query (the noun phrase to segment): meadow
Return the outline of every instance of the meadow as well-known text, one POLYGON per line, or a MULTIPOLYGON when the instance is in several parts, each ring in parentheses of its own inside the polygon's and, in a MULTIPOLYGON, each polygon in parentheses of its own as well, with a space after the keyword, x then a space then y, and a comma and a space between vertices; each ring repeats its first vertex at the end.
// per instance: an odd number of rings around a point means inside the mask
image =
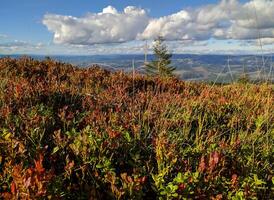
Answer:
POLYGON ((186 82, 173 78, 149 77, 138 74, 129 74, 121 72, 110 72, 99 67, 81 68, 49 59, 39 61, 26 57, 18 59, 4 58, 0 60, 0 199, 209 199, 215 200, 228 199, 238 200, 245 199, 274 199, 274 87, 270 84, 235 83, 226 85, 217 85, 186 82))

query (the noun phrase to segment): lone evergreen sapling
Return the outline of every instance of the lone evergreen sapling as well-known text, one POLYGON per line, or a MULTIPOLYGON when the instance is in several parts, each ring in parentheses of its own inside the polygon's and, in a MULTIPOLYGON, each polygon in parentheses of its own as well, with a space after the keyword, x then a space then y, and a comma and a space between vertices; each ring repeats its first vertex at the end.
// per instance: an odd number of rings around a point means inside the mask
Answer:
POLYGON ((172 54, 168 52, 167 46, 164 43, 164 38, 162 37, 158 37, 158 38, 154 40, 153 50, 155 55, 156 59, 149 63, 146 63, 146 72, 148 75, 165 77, 169 77, 174 76, 173 72, 174 72, 176 68, 172 66, 171 65, 171 60, 172 54))

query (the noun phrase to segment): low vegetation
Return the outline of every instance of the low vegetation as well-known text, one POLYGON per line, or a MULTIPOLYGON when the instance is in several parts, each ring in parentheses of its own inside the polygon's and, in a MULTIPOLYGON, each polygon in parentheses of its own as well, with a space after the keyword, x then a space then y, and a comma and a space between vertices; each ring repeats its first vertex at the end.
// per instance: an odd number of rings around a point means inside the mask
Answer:
POLYGON ((274 199, 274 112, 274 96, 273 85, 264 84, 258 85, 239 83, 222 86, 183 82, 174 78, 144 77, 140 75, 131 76, 122 72, 111 72, 95 67, 82 69, 48 59, 41 61, 24 58, 19 59, 3 58, 0 63, 0 198, 5 199, 209 199, 274 199))

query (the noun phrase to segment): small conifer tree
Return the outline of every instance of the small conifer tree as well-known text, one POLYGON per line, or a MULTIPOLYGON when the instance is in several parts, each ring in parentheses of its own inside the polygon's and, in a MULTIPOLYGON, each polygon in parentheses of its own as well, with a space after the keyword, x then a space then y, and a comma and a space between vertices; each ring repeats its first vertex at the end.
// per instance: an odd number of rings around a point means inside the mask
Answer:
POLYGON ((156 59, 149 63, 146 63, 146 72, 148 75, 165 77, 169 77, 174 76, 173 72, 174 72, 176 68, 172 66, 170 66, 171 64, 171 60, 172 54, 168 52, 167 46, 164 43, 164 38, 160 36, 158 38, 154 40, 154 44, 153 49, 156 59))

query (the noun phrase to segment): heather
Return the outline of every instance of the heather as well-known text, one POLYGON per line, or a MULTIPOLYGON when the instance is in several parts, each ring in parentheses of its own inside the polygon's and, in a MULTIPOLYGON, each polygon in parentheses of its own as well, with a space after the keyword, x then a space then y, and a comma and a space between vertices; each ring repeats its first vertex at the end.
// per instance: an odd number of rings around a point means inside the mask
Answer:
POLYGON ((128 74, 121 72, 110 72, 99 67, 81 68, 47 59, 39 61, 25 57, 18 59, 4 58, 0 59, 0 192, 2 199, 217 199, 274 199, 274 112, 274 87, 270 84, 233 83, 228 85, 215 85, 203 83, 190 83, 167 77, 151 77, 138 74, 128 74))

